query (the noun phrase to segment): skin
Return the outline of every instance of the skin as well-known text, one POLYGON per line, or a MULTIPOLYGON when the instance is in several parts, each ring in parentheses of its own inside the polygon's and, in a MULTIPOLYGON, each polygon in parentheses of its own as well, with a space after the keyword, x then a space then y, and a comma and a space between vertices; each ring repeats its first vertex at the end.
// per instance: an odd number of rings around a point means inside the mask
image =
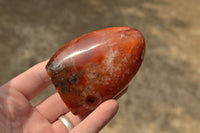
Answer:
POLYGON ((90 114, 86 114, 81 116, 76 116, 71 113, 66 106, 60 97, 58 93, 53 94, 53 95, 46 99, 36 106, 34 107, 30 104, 30 100, 32 99, 51 84, 51 81, 45 69, 45 64, 46 66, 47 60, 34 66, 25 72, 16 77, 0 87, 0 125, 1 133, 62 133, 97 133, 113 118, 116 113, 118 109, 118 105, 117 101, 112 99, 106 101, 100 105, 92 112, 90 114), (57 120, 58 116, 65 114, 70 120, 73 123, 74 127, 70 132, 67 129, 60 120, 57 120))

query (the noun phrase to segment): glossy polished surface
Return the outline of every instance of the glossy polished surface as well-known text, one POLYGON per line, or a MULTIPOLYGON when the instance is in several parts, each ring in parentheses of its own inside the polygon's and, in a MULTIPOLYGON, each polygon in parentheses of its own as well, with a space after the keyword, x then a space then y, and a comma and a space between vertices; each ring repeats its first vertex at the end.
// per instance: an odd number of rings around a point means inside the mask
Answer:
POLYGON ((47 71, 51 78, 53 83, 66 105, 71 110, 73 114, 82 114, 90 111, 96 108, 99 104, 108 99, 113 98, 117 98, 123 94, 128 86, 128 84, 134 76, 138 70, 143 60, 145 52, 145 42, 143 37, 141 33, 137 30, 133 28, 127 27, 113 27, 92 32, 85 35, 79 37, 69 42, 59 49, 53 56, 50 60, 46 67, 47 71))

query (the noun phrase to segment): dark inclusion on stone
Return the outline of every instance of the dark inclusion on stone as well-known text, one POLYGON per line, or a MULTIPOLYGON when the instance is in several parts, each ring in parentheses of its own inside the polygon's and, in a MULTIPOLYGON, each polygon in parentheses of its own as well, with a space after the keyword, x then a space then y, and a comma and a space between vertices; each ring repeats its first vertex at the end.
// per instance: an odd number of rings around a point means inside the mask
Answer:
POLYGON ((79 80, 79 77, 77 73, 74 73, 76 74, 72 74, 68 79, 67 77, 66 82, 68 82, 70 84, 77 84, 79 80))
POLYGON ((89 95, 88 95, 86 99, 86 103, 90 105, 94 104, 96 100, 96 97, 89 95))

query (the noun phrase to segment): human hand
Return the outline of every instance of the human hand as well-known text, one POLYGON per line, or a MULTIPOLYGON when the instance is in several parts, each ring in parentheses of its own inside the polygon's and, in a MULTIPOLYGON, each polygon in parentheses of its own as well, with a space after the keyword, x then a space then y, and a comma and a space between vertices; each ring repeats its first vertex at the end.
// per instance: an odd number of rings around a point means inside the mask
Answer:
POLYGON ((34 66, 25 72, 18 76, 13 79, 7 83, 0 87, 0 125, 1 133, 69 133, 96 133, 102 129, 113 117, 116 113, 118 109, 118 103, 114 100, 109 100, 103 103, 92 112, 88 115, 86 117, 82 116, 76 116, 71 113, 65 105, 57 92, 36 106, 34 107, 30 104, 30 100, 32 99, 37 95, 44 89, 50 85, 51 83, 50 79, 45 69, 46 61, 41 63, 34 66), (68 131, 64 125, 58 118, 59 116, 64 114, 68 117, 74 126, 72 130, 68 131))

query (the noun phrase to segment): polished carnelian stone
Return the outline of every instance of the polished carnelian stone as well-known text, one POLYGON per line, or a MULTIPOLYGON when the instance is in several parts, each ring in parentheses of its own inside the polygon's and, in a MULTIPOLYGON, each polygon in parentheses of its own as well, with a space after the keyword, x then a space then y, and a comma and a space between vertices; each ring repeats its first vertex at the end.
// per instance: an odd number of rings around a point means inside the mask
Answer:
POLYGON ((71 111, 75 115, 89 112, 96 108, 99 104, 108 99, 117 98, 123 94, 129 83, 134 76, 138 70, 143 60, 145 52, 145 43, 144 38, 141 33, 137 30, 133 28, 127 27, 115 27, 111 28, 108 28, 92 32, 79 37, 69 42, 59 49, 52 57, 48 63, 46 67, 47 71, 50 76, 52 81, 64 102, 71 111))

